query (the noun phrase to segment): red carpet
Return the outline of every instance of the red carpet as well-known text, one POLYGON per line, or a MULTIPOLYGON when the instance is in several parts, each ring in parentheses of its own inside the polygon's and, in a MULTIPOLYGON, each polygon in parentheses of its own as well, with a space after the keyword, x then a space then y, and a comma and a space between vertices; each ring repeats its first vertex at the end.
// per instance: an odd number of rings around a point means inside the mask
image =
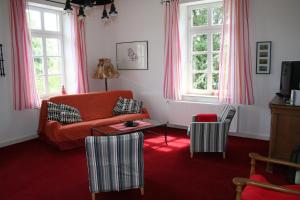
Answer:
MULTIPOLYGON (((182 130, 170 129, 168 138, 169 142, 168 147, 164 143, 164 138, 153 134, 145 136, 145 194, 142 198, 138 190, 131 190, 119 192, 101 193, 97 195, 97 199, 109 200, 120 199, 124 200, 129 199, 159 200, 176 199, 202 200, 217 199, 234 199, 234 187, 232 183, 233 176, 240 176, 247 177, 250 169, 249 162, 248 153, 254 151, 267 156, 268 142, 256 140, 233 137, 229 137, 227 157, 224 161, 221 154, 201 153, 195 155, 194 159, 190 159, 189 154, 189 140, 182 130)), ((88 183, 87 172, 84 148, 61 152, 38 140, 34 140, 0 149, 0 200, 87 200, 91 199, 88 187, 88 183)), ((262 164, 258 167, 263 170, 265 166, 262 164)))

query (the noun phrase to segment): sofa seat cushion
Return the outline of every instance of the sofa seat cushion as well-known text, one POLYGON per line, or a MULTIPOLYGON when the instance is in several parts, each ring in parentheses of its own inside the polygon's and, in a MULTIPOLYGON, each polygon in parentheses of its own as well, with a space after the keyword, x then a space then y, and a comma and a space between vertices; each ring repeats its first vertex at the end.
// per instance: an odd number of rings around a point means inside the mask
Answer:
MULTIPOLYGON (((300 199, 299 196, 295 195, 268 190, 258 187, 249 185, 247 186, 246 186, 242 193, 242 199, 245 200, 291 200, 298 200, 300 199)), ((259 175, 253 175, 249 178, 252 180, 258 181, 264 183, 269 183, 263 176, 259 175)), ((297 190, 300 190, 300 185, 286 185, 282 187, 284 187, 297 190)))
POLYGON ((82 122, 66 125, 60 125, 53 130, 54 129, 50 127, 52 123, 49 123, 45 126, 49 126, 46 128, 47 132, 46 134, 49 138, 49 139, 55 142, 73 141, 78 140, 78 139, 83 140, 86 136, 91 135, 91 128, 94 127, 104 125, 108 125, 122 122, 132 120, 142 119, 149 118, 149 114, 125 114, 123 115, 115 116, 110 118, 100 119, 82 122))

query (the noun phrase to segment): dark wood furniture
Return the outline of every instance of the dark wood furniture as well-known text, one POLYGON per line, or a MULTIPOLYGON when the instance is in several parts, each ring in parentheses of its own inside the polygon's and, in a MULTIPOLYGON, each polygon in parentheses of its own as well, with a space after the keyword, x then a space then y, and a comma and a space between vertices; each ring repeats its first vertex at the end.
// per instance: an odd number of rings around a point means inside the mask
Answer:
MULTIPOLYGON (((300 192, 299 190, 291 189, 284 187, 268 183, 264 183, 253 180, 247 178, 235 177, 234 179, 233 177, 233 182, 236 186, 236 200, 241 200, 241 194, 244 186, 246 185, 250 185, 255 186, 269 190, 291 194, 298 195, 300 196, 300 192)), ((277 164, 286 166, 290 167, 294 167, 300 169, 300 164, 293 163, 280 160, 273 159, 265 157, 255 153, 250 153, 249 156, 251 159, 251 163, 250 176, 254 175, 255 173, 255 169, 256 161, 261 161, 266 162, 272 164, 277 164)))
POLYGON ((157 127, 164 127, 164 132, 165 142, 167 145, 167 123, 157 121, 149 119, 142 119, 136 121, 141 121, 149 123, 150 125, 139 127, 140 126, 134 127, 130 127, 130 129, 124 130, 119 130, 110 126, 113 124, 108 125, 104 125, 91 128, 91 134, 92 136, 103 135, 109 136, 114 135, 118 135, 131 133, 139 131, 144 131, 152 133, 157 134, 156 132, 149 130, 150 129, 157 127))
POLYGON ((285 160, 289 160, 292 150, 298 145, 300 145, 300 106, 293 106, 284 102, 283 98, 277 96, 270 102, 271 114, 271 132, 269 148, 269 158, 275 158, 285 160))

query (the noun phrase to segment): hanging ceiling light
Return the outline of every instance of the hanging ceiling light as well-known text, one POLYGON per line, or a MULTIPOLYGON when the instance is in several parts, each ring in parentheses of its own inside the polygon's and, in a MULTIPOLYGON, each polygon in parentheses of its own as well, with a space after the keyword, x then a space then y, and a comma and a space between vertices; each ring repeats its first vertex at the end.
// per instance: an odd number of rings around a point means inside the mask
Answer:
POLYGON ((70 14, 71 12, 72 14, 72 10, 73 10, 71 6, 71 1, 70 0, 66 0, 65 7, 64 9, 66 13, 70 14))
POLYGON ((106 23, 108 22, 109 18, 106 8, 106 5, 104 5, 104 7, 101 19, 102 19, 103 22, 106 23))
POLYGON ((83 20, 86 16, 84 12, 84 7, 82 6, 80 6, 79 10, 79 14, 77 15, 79 19, 79 20, 83 20))
POLYGON ((84 13, 86 10, 95 6, 104 6, 104 7, 101 19, 105 23, 109 21, 110 17, 114 17, 118 15, 118 13, 116 7, 114 3, 114 0, 66 0, 64 11, 65 10, 68 14, 72 13, 73 9, 72 10, 72 5, 76 5, 80 6, 79 13, 77 16, 81 19, 84 19, 85 17, 85 13, 84 13), (109 14, 106 9, 106 8, 110 3, 110 9, 109 14))
POLYGON ((114 17, 118 15, 118 13, 114 4, 114 0, 113 0, 111 6, 110 13, 109 11, 110 16, 114 17))

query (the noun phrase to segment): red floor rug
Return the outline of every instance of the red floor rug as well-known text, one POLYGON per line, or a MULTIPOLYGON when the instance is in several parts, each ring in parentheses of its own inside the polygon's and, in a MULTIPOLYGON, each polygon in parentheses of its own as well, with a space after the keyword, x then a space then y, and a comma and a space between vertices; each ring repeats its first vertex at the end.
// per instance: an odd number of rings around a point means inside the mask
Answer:
MULTIPOLYGON (((145 135, 145 148, 144 152, 145 168, 145 194, 142 198, 138 190, 131 190, 119 192, 101 193, 97 195, 97 199, 108 200, 120 199, 125 200, 141 199, 148 200, 189 199, 187 200, 234 199, 235 194, 232 179, 235 176, 247 177, 250 169, 249 162, 248 153, 254 151, 267 156, 268 142, 264 141, 233 137, 229 137, 227 155, 224 161, 221 154, 209 153, 203 153, 195 154, 194 159, 190 159, 189 154, 189 139, 182 130, 170 129, 168 139, 168 147, 164 143, 164 138, 156 135, 145 135)), ((91 197, 88 188, 88 183, 87 172, 84 148, 62 152, 57 150, 37 139, 0 149, 0 200, 89 200, 91 197)), ((259 166, 263 172, 264 165, 259 166)))

